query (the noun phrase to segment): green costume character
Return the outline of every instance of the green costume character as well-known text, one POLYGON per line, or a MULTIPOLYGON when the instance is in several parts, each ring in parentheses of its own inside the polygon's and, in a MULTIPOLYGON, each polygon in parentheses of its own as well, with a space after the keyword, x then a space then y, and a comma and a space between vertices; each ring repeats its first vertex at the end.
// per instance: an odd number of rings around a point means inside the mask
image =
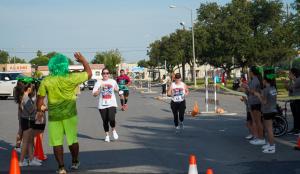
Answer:
POLYGON ((49 145, 53 147, 55 157, 58 163, 59 168, 58 173, 64 174, 66 171, 64 167, 63 154, 63 148, 64 136, 65 136, 71 152, 72 156, 72 164, 71 169, 78 169, 79 165, 78 155, 79 151, 79 146, 77 138, 77 127, 78 121, 76 103, 76 95, 75 90, 78 85, 86 81, 91 78, 92 73, 88 63, 84 57, 79 53, 75 53, 74 56, 78 62, 82 63, 84 67, 84 72, 78 73, 69 73, 69 62, 67 57, 61 54, 57 54, 50 58, 48 65, 50 75, 44 78, 41 83, 39 88, 37 105, 38 111, 38 119, 43 114, 41 111, 41 106, 44 105, 44 99, 47 95, 48 103, 48 116, 49 122, 48 126, 49 138, 49 145))

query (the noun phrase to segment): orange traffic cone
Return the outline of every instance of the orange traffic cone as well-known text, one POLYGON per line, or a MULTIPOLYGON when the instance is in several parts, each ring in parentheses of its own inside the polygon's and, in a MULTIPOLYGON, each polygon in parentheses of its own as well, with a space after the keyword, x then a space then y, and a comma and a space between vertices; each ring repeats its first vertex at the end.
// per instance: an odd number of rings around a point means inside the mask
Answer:
POLYGON ((297 144, 298 145, 293 148, 296 150, 300 150, 300 137, 298 137, 297 144))
POLYGON ((213 170, 210 168, 208 168, 206 172, 206 174, 213 174, 213 170))
POLYGON ((197 101, 195 101, 194 104, 193 109, 191 113, 192 116, 194 117, 201 112, 199 112, 199 107, 197 101))
POLYGON ((195 155, 190 155, 189 160, 189 169, 188 174, 198 174, 197 168, 196 157, 195 155))
POLYGON ((44 154, 42 143, 40 134, 39 133, 36 137, 36 141, 34 149, 34 155, 37 159, 42 160, 46 160, 47 158, 44 154))
POLYGON ((10 173, 8 174, 20 174, 20 169, 18 160, 18 156, 16 151, 17 150, 13 149, 11 154, 10 169, 10 173))

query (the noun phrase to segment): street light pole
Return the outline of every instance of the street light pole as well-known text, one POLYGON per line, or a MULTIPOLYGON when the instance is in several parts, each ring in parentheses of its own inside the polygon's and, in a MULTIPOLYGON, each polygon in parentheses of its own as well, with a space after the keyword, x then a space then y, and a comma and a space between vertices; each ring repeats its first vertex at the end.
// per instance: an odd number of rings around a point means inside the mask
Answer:
POLYGON ((198 86, 197 85, 196 78, 196 64, 195 60, 196 62, 195 57, 195 45, 194 32, 194 28, 193 17, 193 13, 192 9, 190 9, 191 13, 191 22, 192 38, 192 44, 193 60, 193 71, 194 83, 194 87, 198 86))
MULTIPOLYGON (((185 9, 190 11, 191 21, 192 42, 192 47, 193 63, 193 73, 194 83, 194 87, 198 86, 197 85, 196 78, 196 65, 195 50, 195 46, 194 31, 193 13, 193 10, 192 9, 187 7, 182 7, 185 9)), ((170 5, 169 8, 176 8, 176 6, 174 5, 170 5)))

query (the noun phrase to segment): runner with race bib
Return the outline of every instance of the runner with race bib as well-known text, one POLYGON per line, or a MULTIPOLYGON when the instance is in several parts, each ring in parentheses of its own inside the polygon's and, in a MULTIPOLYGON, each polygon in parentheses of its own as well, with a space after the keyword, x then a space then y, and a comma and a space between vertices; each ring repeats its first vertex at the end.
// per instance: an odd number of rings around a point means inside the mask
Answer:
POLYGON ((116 124, 115 117, 116 113, 117 103, 114 91, 118 92, 119 88, 116 81, 112 79, 109 78, 109 70, 105 67, 102 71, 103 80, 97 81, 97 82, 94 87, 93 92, 93 96, 96 96, 95 97, 99 95, 99 102, 98 107, 101 117, 103 121, 103 127, 106 134, 105 138, 105 142, 110 142, 109 129, 109 125, 111 126, 112 130, 113 137, 116 141, 117 140, 119 136, 118 135, 115 128, 116 124))
POLYGON ((116 80, 119 86, 120 93, 119 91, 119 93, 121 105, 121 110, 124 111, 128 109, 128 105, 127 105, 129 94, 129 90, 128 85, 130 85, 131 81, 129 77, 126 75, 124 70, 122 68, 120 71, 120 76, 118 76, 116 80))
POLYGON ((171 103, 171 107, 173 114, 176 133, 180 132, 179 131, 184 129, 183 120, 184 122, 184 115, 186 107, 186 103, 185 98, 189 93, 188 89, 186 85, 186 84, 181 81, 181 75, 180 73, 176 73, 175 76, 175 82, 172 83, 168 91, 168 95, 172 97, 171 103))

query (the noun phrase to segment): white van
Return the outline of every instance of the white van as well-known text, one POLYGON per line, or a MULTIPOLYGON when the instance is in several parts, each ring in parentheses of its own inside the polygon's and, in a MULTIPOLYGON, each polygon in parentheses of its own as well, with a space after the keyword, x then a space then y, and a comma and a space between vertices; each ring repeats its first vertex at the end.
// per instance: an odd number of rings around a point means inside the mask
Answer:
POLYGON ((14 89, 17 83, 17 77, 20 77, 25 76, 20 72, 0 72, 0 99, 7 99, 9 97, 13 97, 14 95, 14 89))

